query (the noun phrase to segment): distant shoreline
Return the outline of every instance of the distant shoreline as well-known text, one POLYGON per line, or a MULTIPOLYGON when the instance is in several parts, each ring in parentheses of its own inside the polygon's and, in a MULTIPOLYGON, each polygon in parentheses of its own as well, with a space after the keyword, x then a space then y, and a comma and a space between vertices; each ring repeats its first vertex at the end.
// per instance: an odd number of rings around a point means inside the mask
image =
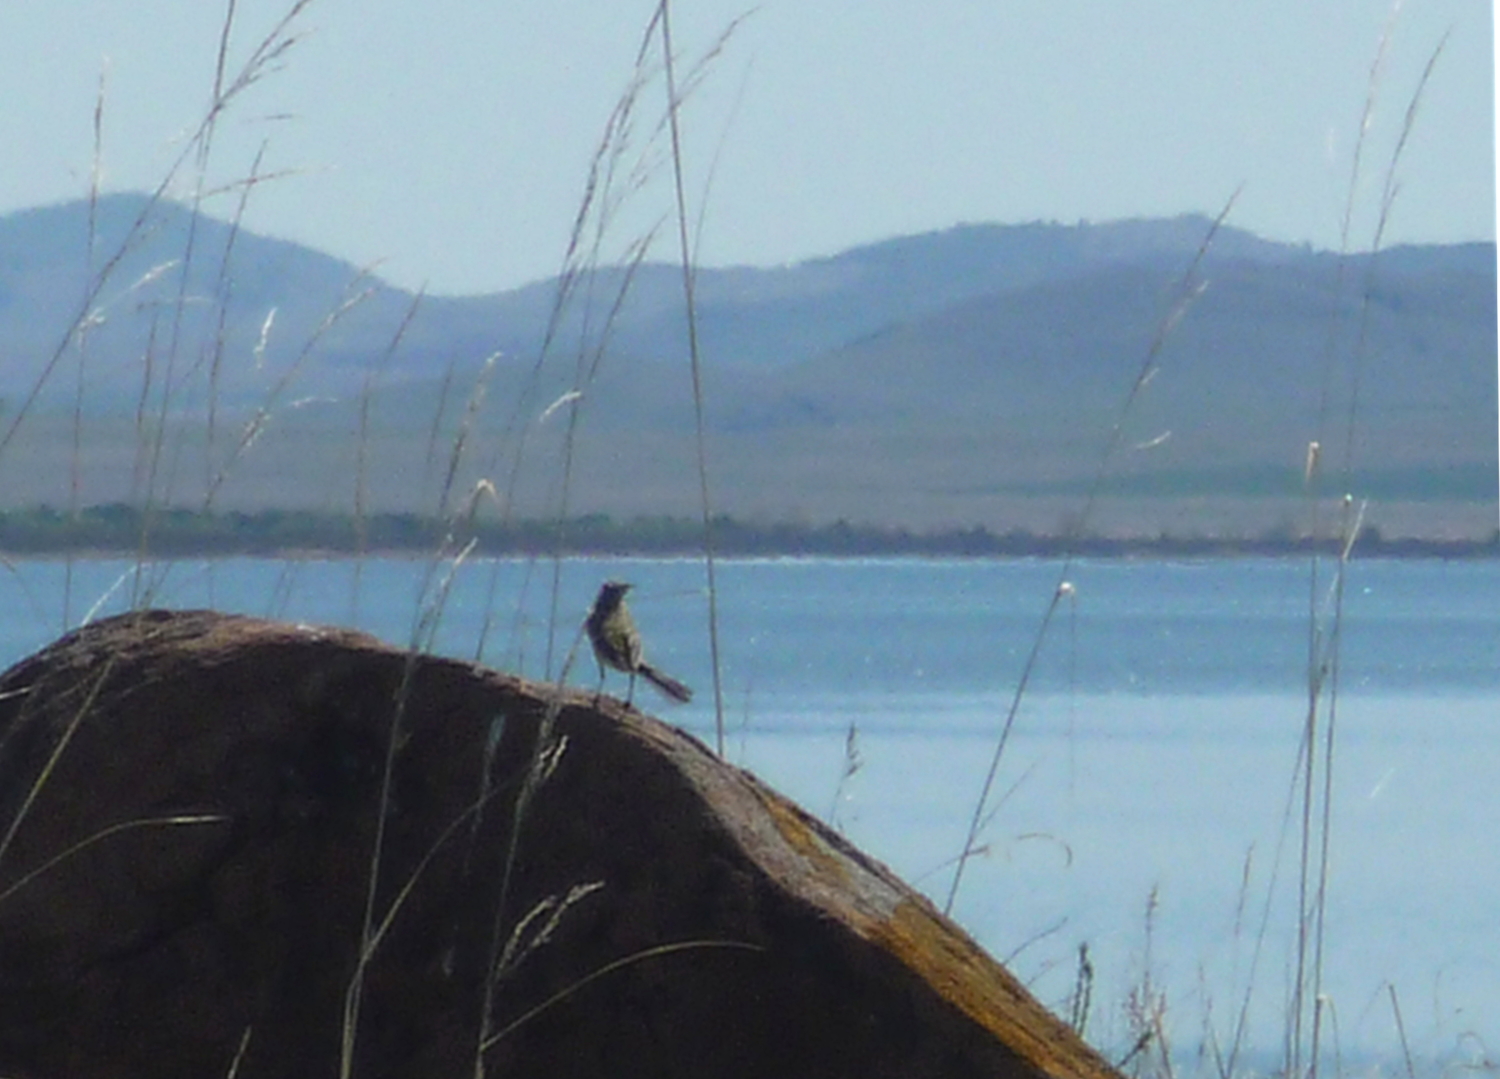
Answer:
MULTIPOLYGON (((644 517, 621 521, 599 514, 557 521, 488 519, 445 521, 413 514, 375 514, 361 520, 345 514, 290 510, 212 513, 173 509, 144 510, 117 504, 85 508, 72 514, 45 507, 0 512, 0 555, 9 557, 152 558, 274 557, 315 558, 427 556, 437 551, 456 552, 472 545, 471 556, 682 557, 704 553, 703 524, 690 518, 644 517)), ((847 558, 870 557, 998 558, 1028 557, 1167 558, 1281 557, 1340 553, 1339 540, 1275 533, 1252 536, 1065 536, 1018 530, 998 532, 979 526, 922 532, 839 521, 828 524, 746 522, 726 515, 713 519, 714 549, 718 557, 847 558)), ((1355 558, 1480 559, 1500 556, 1500 529, 1484 539, 1389 537, 1370 527, 1358 535, 1349 553, 1355 558)))

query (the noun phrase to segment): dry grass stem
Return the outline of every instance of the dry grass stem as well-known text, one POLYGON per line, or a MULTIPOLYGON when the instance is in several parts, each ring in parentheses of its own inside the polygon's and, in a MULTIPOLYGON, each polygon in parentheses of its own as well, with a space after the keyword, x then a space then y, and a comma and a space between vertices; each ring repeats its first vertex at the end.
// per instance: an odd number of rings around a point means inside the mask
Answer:
MULTIPOLYGON (((1228 200, 1205 235, 1187 269, 1178 281, 1175 301, 1161 320, 1129 391, 1121 405, 1094 472, 1082 508, 1070 531, 1069 544, 1082 535, 1097 503, 1102 486, 1123 437, 1125 425, 1146 385, 1156 376, 1160 354, 1169 336, 1206 287, 1198 278, 1199 269, 1239 196, 1238 190, 1228 200)), ((972 849, 986 817, 990 796, 1006 747, 1050 627, 1072 573, 1074 558, 1070 552, 1063 560, 1057 585, 1042 617, 1012 695, 981 790, 975 805, 943 907, 944 913, 951 915, 972 849)))
POLYGON ((0 893, 0 904, 55 867, 99 843, 120 834, 136 830, 152 828, 174 828, 226 822, 231 818, 220 814, 196 814, 192 815, 175 815, 126 821, 105 828, 73 844, 45 861, 13 882, 0 893))
POLYGON ((758 952, 765 950, 760 946, 743 942, 707 940, 694 940, 661 945, 640 951, 613 961, 588 974, 529 1010, 485 1038, 480 1045, 480 1054, 485 1053, 522 1026, 572 997, 592 983, 619 971, 648 960, 698 950, 725 949, 758 952))

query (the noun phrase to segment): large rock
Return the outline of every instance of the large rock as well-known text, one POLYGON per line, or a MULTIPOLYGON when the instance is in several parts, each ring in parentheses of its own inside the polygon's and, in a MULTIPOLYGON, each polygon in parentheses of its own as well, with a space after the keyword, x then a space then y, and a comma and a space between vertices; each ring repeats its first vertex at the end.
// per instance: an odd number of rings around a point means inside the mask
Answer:
POLYGON ((681 732, 619 705, 449 660, 407 654, 359 634, 197 612, 151 612, 105 620, 68 636, 0 677, 0 1074, 31 1078, 339 1076, 457 1077, 484 1074, 562 1077, 1113 1076, 1108 1066, 929 903, 808 815, 681 732))

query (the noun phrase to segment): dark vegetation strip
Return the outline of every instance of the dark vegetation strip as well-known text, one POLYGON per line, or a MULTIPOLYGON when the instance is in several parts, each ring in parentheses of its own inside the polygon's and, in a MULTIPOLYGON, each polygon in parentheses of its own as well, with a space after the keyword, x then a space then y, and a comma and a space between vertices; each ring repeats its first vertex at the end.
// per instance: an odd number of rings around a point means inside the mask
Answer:
MULTIPOLYGON (((290 553, 430 552, 439 545, 452 523, 412 513, 373 514, 363 519, 332 512, 268 509, 252 512, 210 512, 156 508, 148 513, 123 503, 85 508, 73 514, 46 506, 0 512, 0 552, 19 555, 90 553, 166 558, 241 555, 272 556, 290 553)), ((712 523, 721 553, 732 556, 869 556, 998 557, 1015 556, 1160 557, 1300 555, 1337 546, 1277 531, 1255 536, 1066 537, 1016 530, 998 533, 981 526, 921 532, 839 521, 827 524, 751 522, 720 514, 712 523)), ((572 555, 692 555, 701 551, 702 521, 684 517, 646 516, 622 520, 592 513, 565 521, 474 521, 462 540, 476 539, 476 553, 490 555, 542 555, 558 551, 572 555)), ((1363 530, 1352 551, 1362 557, 1479 558, 1500 556, 1500 530, 1484 539, 1386 538, 1374 527, 1363 530)))

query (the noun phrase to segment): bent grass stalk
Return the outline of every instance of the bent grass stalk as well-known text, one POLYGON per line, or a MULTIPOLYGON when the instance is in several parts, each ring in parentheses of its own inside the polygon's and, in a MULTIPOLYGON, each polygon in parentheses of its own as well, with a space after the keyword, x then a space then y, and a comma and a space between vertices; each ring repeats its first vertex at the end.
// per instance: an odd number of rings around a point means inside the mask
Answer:
MULTIPOLYGON (((4 861, 22 825, 31 813, 42 793, 54 778, 58 766, 82 725, 88 717, 112 675, 119 657, 112 652, 92 679, 82 700, 59 732, 47 758, 29 784, 25 795, 0 838, 0 865, 4 861)), ((179 814, 153 818, 145 818, 117 823, 76 842, 22 875, 0 894, 0 903, 42 875, 91 846, 122 833, 144 828, 170 828, 222 822, 228 818, 215 814, 179 814)), ((30 693, 35 688, 29 685, 16 693, 30 693)))
POLYGON ((528 1010, 499 1030, 487 1036, 480 1046, 480 1054, 486 1052, 527 1023, 576 995, 589 985, 616 972, 652 959, 693 951, 720 949, 763 952, 764 947, 745 942, 714 940, 689 940, 655 946, 617 959, 580 978, 541 1003, 528 1010))
POLYGON ((25 797, 8 824, 4 836, 0 840, 0 863, 2 863, 21 825, 29 814, 37 799, 50 780, 69 745, 100 694, 118 659, 112 653, 95 679, 84 700, 61 732, 48 758, 31 783, 25 797))
POLYGON ((954 873, 943 907, 944 915, 951 915, 964 874, 982 826, 998 770, 1052 620, 1062 600, 1073 595, 1070 577, 1074 560, 1071 550, 1091 517, 1105 479, 1123 437, 1125 424, 1142 392, 1158 371, 1159 357, 1167 341, 1189 309, 1201 295, 1205 286, 1198 279, 1198 270, 1239 196, 1238 190, 1229 199, 1211 225, 1176 288, 1174 302, 1156 328, 1156 332, 1114 422, 1079 515, 1070 530, 1068 549, 1052 594, 1015 687, 955 867, 954 873))
MULTIPOLYGON (((476 819, 496 791, 487 791, 445 826, 407 876, 378 919, 374 915, 376 876, 379 870, 378 845, 372 860, 369 902, 355 965, 345 992, 341 1027, 340 1078, 347 1079, 352 1073, 367 970, 396 919, 431 862, 466 822, 476 819)), ((383 786, 380 817, 383 823, 388 811, 389 790, 383 786)), ((399 727, 393 723, 392 734, 399 734, 399 727)))
POLYGON ((0 892, 0 905, 38 878, 91 847, 117 835, 143 829, 187 827, 228 822, 230 817, 220 814, 184 814, 128 820, 102 829, 64 849, 21 876, 0 892))

